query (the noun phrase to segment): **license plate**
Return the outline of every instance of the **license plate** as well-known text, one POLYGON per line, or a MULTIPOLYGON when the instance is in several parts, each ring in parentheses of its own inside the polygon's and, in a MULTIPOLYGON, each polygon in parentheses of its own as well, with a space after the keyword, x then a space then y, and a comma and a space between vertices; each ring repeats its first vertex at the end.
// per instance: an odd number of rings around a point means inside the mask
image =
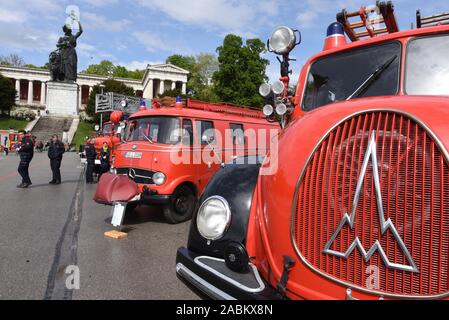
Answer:
POLYGON ((126 152, 125 154, 125 158, 136 159, 141 159, 142 157, 142 153, 140 152, 126 152))

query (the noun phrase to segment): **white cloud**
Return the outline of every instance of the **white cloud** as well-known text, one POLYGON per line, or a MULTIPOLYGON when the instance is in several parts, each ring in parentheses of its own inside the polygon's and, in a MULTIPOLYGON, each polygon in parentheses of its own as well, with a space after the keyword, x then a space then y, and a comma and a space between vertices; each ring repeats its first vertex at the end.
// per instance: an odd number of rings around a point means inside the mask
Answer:
POLYGON ((258 19, 258 16, 263 15, 273 16, 278 14, 279 1, 271 0, 251 0, 247 1, 227 0, 197 0, 193 1, 175 0, 165 1, 167 0, 139 0, 140 4, 152 10, 158 10, 163 12, 175 20, 184 24, 197 26, 207 28, 217 28, 221 30, 233 30, 240 34, 240 31, 253 32, 257 29, 257 25, 265 19, 258 19))
MULTIPOLYGON (((300 8, 300 12, 297 16, 297 21, 302 28, 309 28, 313 26, 318 24, 320 25, 322 21, 320 20, 322 16, 327 16, 331 12, 335 12, 335 16, 339 12, 344 8, 346 8, 350 11, 354 11, 359 9, 361 5, 360 0, 306 0, 301 3, 300 8)), ((330 24, 332 21, 329 21, 330 24)))
POLYGON ((118 0, 80 0, 83 2, 95 7, 102 7, 114 5, 118 3, 118 0))
POLYGON ((88 12, 83 12, 81 21, 86 21, 86 26, 92 30, 100 29, 101 30, 111 32, 116 32, 123 31, 123 29, 131 24, 131 21, 126 19, 118 20, 110 20, 104 16, 98 15, 94 13, 88 12))
POLYGON ((155 52, 159 51, 172 52, 181 52, 187 50, 182 48, 184 47, 172 39, 168 40, 163 39, 159 36, 152 32, 138 31, 131 34, 141 45, 143 45, 148 52, 155 52))

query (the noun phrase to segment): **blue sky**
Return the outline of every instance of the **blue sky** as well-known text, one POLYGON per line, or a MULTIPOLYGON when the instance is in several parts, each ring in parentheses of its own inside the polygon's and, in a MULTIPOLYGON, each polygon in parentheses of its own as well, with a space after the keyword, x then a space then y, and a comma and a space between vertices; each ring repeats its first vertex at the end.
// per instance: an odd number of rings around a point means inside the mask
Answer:
MULTIPOLYGON (((79 69, 84 69, 90 64, 107 59, 132 69, 142 68, 147 64, 162 63, 170 54, 197 54, 203 52, 215 52, 216 47, 221 44, 224 36, 229 33, 235 33, 245 38, 258 37, 265 41, 276 26, 284 25, 300 29, 302 33, 302 44, 292 54, 298 61, 292 65, 296 76, 306 59, 322 49, 327 26, 335 20, 336 13, 345 7, 351 11, 357 9, 362 5, 369 5, 374 3, 357 0, 242 0, 137 0, 133 1, 105 0, 80 0, 76 1, 46 0, 0 0, 0 56, 15 52, 23 57, 28 64, 44 65, 62 32, 61 28, 65 21, 65 8, 69 5, 79 6, 81 13, 81 19, 85 32, 78 43, 79 69)), ((445 0, 395 0, 396 13, 401 29, 408 29, 415 20, 416 9, 421 8, 424 15, 449 11, 449 2, 445 0)), ((266 73, 273 79, 278 76, 278 64, 271 53, 266 56, 272 61, 266 73)))

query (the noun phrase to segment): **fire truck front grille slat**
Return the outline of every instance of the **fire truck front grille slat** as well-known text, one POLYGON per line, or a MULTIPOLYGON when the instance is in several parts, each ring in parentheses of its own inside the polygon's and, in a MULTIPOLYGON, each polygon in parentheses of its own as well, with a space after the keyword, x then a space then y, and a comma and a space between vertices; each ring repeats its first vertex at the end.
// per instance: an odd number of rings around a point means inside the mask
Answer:
POLYGON ((432 296, 448 293, 449 243, 449 166, 440 146, 418 122, 403 114, 385 111, 364 113, 351 118, 334 129, 316 149, 303 173, 298 189, 293 222, 293 238, 300 254, 313 268, 331 278, 355 287, 373 290, 380 294, 408 296, 432 296), (396 238, 392 228, 382 229, 374 177, 373 156, 369 160, 365 175, 361 177, 363 165, 373 133, 375 137, 376 157, 380 183, 381 200, 385 221, 391 220, 400 239, 396 238), (329 248, 332 252, 345 254, 357 238, 367 253, 378 240, 390 264, 386 263, 377 249, 367 261, 360 248, 356 247, 348 256, 330 254, 324 250, 330 239, 337 233, 329 248), (355 210, 355 219, 352 227, 347 223, 337 232, 345 214, 351 215, 359 179, 363 180, 355 210), (418 270, 404 270, 397 266, 412 267, 406 252, 408 251, 418 270), (373 281, 372 273, 378 269, 378 281, 373 281), (405 252, 400 242, 404 243, 405 252))
POLYGON ((134 177, 133 181, 139 184, 145 184, 149 185, 154 184, 153 180, 153 176, 155 172, 147 170, 134 168, 116 168, 117 170, 117 174, 124 175, 126 175, 131 178, 129 174, 131 169, 133 169, 135 174, 135 179, 134 177))

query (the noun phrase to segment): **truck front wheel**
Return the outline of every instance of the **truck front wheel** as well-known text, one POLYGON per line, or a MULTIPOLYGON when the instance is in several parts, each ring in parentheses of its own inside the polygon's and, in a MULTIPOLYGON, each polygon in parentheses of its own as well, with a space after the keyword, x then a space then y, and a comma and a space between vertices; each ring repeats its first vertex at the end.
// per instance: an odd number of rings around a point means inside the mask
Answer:
POLYGON ((178 224, 191 219, 195 209, 197 199, 192 189, 185 185, 177 188, 173 194, 171 198, 170 203, 163 208, 164 216, 167 221, 171 224, 178 224))

